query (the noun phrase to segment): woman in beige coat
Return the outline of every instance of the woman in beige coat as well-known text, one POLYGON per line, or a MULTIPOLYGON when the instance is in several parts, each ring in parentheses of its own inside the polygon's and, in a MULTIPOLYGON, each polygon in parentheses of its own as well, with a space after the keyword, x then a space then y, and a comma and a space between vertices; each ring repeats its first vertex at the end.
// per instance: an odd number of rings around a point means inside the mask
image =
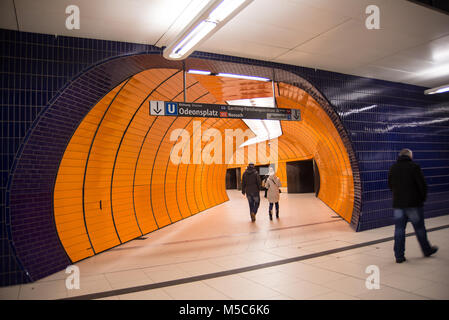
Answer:
POLYGON ((269 176, 267 180, 266 181, 265 186, 267 189, 267 198, 269 202, 269 216, 271 221, 272 219, 272 214, 273 204, 275 204, 276 212, 276 218, 279 218, 279 206, 280 190, 281 184, 280 180, 276 175, 272 167, 270 167, 269 172, 269 176))

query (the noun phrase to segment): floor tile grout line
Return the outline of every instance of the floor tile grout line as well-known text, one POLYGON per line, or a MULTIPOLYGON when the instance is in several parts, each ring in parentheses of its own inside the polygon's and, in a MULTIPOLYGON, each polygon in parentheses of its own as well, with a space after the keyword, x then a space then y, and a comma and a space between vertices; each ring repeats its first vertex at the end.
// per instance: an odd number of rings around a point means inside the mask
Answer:
MULTIPOLYGON (((313 266, 315 267, 322 270, 337 273, 343 275, 347 277, 353 278, 357 280, 362 280, 362 281, 366 280, 366 278, 362 278, 355 275, 350 274, 346 274, 340 271, 331 270, 326 268, 315 265, 313 266)), ((425 298, 433 299, 432 298, 418 294, 412 291, 408 291, 398 288, 390 286, 391 285, 382 284, 382 286, 388 287, 388 288, 400 291, 405 293, 410 294, 416 295, 425 298)), ((342 291, 328 287, 326 287, 325 284, 318 284, 308 280, 304 280, 318 285, 322 285, 327 288, 332 289, 335 291, 340 292, 345 294, 349 294, 342 291)), ((360 298, 359 296, 355 296, 353 297, 360 298)), ((338 281, 339 279, 335 280, 333 281, 338 281)), ((353 264, 357 265, 358 264, 352 263, 353 264)), ((348 262, 350 261, 345 261, 348 262)))
MULTIPOLYGON (((356 298, 364 300, 363 298, 357 295, 350 294, 346 292, 326 286, 326 283, 318 283, 307 279, 299 278, 298 277, 298 281, 303 281, 317 286, 324 287, 324 288, 338 293, 342 293, 350 296, 356 298)), ((342 272, 328 269, 324 267, 319 266, 315 265, 316 266, 310 266, 324 271, 337 273, 343 276, 353 278, 357 280, 361 280, 363 281, 367 279, 361 278, 357 276, 350 274, 346 274, 342 272)), ((382 283, 382 286, 405 293, 415 295, 420 297, 429 299, 434 300, 433 298, 416 293, 413 291, 408 291, 388 285, 382 283)), ((244 277, 253 282, 275 291, 281 293, 279 294, 289 296, 286 294, 281 292, 276 289, 267 287, 267 286, 252 279, 244 277)), ((307 298, 308 299, 321 295, 322 294, 318 294, 318 295, 307 298)), ((331 281, 338 281, 344 278, 333 280, 331 281)), ((295 299, 291 295, 290 298, 295 299)))
MULTIPOLYGON (((173 280, 139 286, 132 287, 83 295, 60 299, 62 300, 81 300, 96 299, 130 293, 149 290, 193 282, 226 276, 266 268, 286 264, 318 257, 349 250, 394 240, 394 237, 387 237, 379 239, 357 244, 310 254, 261 264, 249 266, 223 271, 196 276, 173 280)), ((431 232, 449 228, 449 225, 438 226, 440 227, 429 228, 426 232, 431 232)), ((416 234, 412 232, 405 235, 409 237, 416 234)))
POLYGON ((222 294, 226 297, 230 299, 231 300, 235 300, 235 299, 229 296, 222 291, 218 289, 213 287, 206 282, 206 281, 203 280, 200 282, 212 289, 222 294))
MULTIPOLYGON (((183 261, 181 262, 161 264, 153 266, 147 266, 135 268, 121 270, 109 272, 101 274, 107 275, 106 274, 128 271, 142 270, 143 269, 161 267, 169 265, 176 265, 206 260, 210 260, 210 256, 209 258, 204 258, 200 259, 183 261)), ((324 221, 326 222, 321 222, 309 224, 295 226, 283 228, 282 229, 296 228, 319 224, 330 223, 336 221, 324 221)), ((297 243, 306 243, 323 239, 316 239, 314 240, 308 240, 301 242, 297 243)), ((237 235, 225 236, 229 238, 238 235, 250 235, 248 234, 235 234, 237 235)), ((288 247, 292 245, 290 244, 286 245, 275 246, 277 247, 288 247)), ((212 256, 215 258, 228 257, 225 255, 220 256, 212 256)), ((54 280, 48 280, 43 282, 58 281, 62 279, 56 279, 54 280)), ((145 246, 139 246, 137 247, 133 247, 131 249, 147 247, 145 246)), ((343 240, 338 240, 340 241, 350 243, 350 242, 343 240)), ((274 254, 281 258, 285 258, 279 255, 274 254)), ((267 231, 273 231, 272 229, 267 231)), ((154 245, 155 247, 160 245, 154 245)), ((123 249, 128 249, 127 247, 123 249)), ((332 238, 331 236, 328 238, 332 238)), ((244 251, 248 251, 247 249, 244 251)), ((274 230, 277 231, 279 230, 274 230)), ((237 240, 240 241, 242 240, 237 240)), ((163 245, 165 244, 160 244, 163 245)))
MULTIPOLYGON (((248 252, 248 249, 245 249, 244 252, 239 253, 231 255, 222 255, 203 258, 192 260, 188 260, 180 262, 160 264, 152 266, 147 266, 135 268, 112 271, 100 274, 103 275, 122 272, 131 271, 136 271, 140 270, 160 267, 176 265, 181 265, 183 264, 196 262, 203 261, 207 261, 211 262, 212 263, 214 261, 209 261, 212 258, 223 258, 235 256, 243 254, 247 252, 248 252)), ((263 249, 264 252, 270 254, 274 255, 282 259, 286 258, 280 255, 264 251, 267 249, 263 249)), ((297 243, 307 243, 313 241, 321 240, 322 239, 319 239, 315 240, 309 240, 302 242, 297 243)), ((44 282, 59 281, 64 279, 55 279, 53 280, 44 281, 44 282)), ((288 247, 292 245, 290 244, 286 245, 282 245, 274 248, 283 247, 288 247)), ((338 240, 340 241, 349 243, 351 243, 343 240, 338 240)), ((256 250, 252 250, 254 251, 249 251, 250 252, 256 252, 256 250)), ((95 275, 100 275, 98 274, 92 274, 95 275)))
POLYGON ((157 247, 161 246, 172 245, 195 242, 206 241, 221 239, 226 239, 238 237, 254 235, 273 232, 274 231, 281 231, 291 229, 307 227, 317 225, 337 222, 341 222, 343 220, 327 220, 329 221, 324 221, 292 226, 275 228, 261 231, 255 231, 244 233, 229 234, 225 235, 218 236, 206 238, 192 239, 188 240, 158 243, 149 246, 145 245, 140 245, 142 246, 120 248, 120 247, 113 248, 114 251, 121 250, 140 248, 151 247, 157 247))

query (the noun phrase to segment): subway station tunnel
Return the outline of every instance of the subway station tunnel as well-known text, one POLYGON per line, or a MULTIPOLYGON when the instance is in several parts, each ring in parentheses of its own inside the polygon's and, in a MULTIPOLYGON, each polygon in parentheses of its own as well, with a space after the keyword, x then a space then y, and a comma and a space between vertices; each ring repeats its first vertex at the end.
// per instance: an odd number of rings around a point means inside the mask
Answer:
MULTIPOLYGON (((422 93, 427 87, 329 71, 289 64, 198 51, 180 62, 164 59, 160 46, 68 36, 58 36, 1 29, 2 53, 2 164, 2 259, 1 286, 7 286, 36 281, 61 271, 71 265, 143 237, 157 239, 159 231, 176 233, 177 222, 189 218, 194 225, 197 213, 214 211, 235 200, 235 192, 226 189, 226 171, 238 167, 241 176, 249 161, 248 147, 238 148, 237 143, 231 143, 231 155, 244 157, 243 163, 235 164, 222 152, 219 163, 195 163, 193 149, 197 146, 204 151, 210 142, 196 133, 214 129, 222 147, 226 145, 225 130, 231 129, 241 135, 248 127, 242 119, 156 116, 150 114, 150 101, 189 102, 207 104, 229 104, 234 100, 269 99, 277 108, 300 109, 301 121, 279 121, 282 133, 277 140, 278 152, 275 168, 288 197, 288 165, 300 161, 313 160, 317 170, 319 188, 312 198, 317 203, 321 203, 355 233, 393 225, 390 193, 387 183, 388 169, 396 159, 399 149, 411 148, 427 179, 429 194, 425 207, 425 218, 447 215, 449 186, 448 94, 427 96, 422 93), (219 73, 241 74, 271 79, 266 81, 222 77, 219 73), (179 140, 178 128, 187 131, 189 146, 174 150, 179 140), (187 163, 174 164, 171 157, 174 152, 187 156, 187 163), (213 75, 191 74, 188 70, 209 70, 213 75)), ((268 159, 259 158, 255 166, 266 166, 272 162, 268 159)), ((287 206, 294 201, 292 196, 280 204, 287 206)), ((240 209, 249 220, 246 207, 240 209)))

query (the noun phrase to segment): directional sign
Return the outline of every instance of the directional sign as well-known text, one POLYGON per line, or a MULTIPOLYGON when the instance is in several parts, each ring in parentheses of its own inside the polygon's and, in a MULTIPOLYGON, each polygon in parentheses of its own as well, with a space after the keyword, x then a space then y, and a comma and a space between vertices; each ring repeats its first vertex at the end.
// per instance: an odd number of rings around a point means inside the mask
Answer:
POLYGON ((301 121, 300 109, 271 108, 248 106, 223 105, 219 104, 207 104, 193 103, 177 102, 155 101, 150 101, 150 115, 157 116, 199 117, 218 118, 251 119, 257 119, 297 121, 301 121))
POLYGON ((174 116, 178 115, 178 103, 172 102, 165 102, 165 114, 167 115, 174 116))
POLYGON ((300 111, 299 109, 291 109, 291 114, 292 120, 296 120, 297 121, 301 120, 300 111))
POLYGON ((164 102, 162 101, 150 101, 150 115, 158 116, 165 115, 165 109, 164 102))

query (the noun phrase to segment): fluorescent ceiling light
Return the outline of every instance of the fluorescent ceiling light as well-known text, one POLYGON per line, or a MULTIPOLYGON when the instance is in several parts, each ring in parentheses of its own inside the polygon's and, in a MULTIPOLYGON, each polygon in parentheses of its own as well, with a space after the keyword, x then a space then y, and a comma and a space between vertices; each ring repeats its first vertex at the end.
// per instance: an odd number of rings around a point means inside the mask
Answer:
POLYGON ((251 76, 234 74, 224 73, 218 73, 217 76, 218 76, 243 79, 261 81, 271 81, 270 79, 261 77, 251 76))
MULTIPOLYGON (((279 120, 269 120, 247 119, 243 119, 249 128, 256 136, 248 140, 239 146, 237 147, 239 148, 269 140, 277 138, 282 135, 282 131, 279 120)), ((249 106, 262 107, 268 107, 273 108, 273 97, 267 98, 257 98, 249 99, 233 100, 227 101, 228 104, 233 105, 249 106)))
POLYGON ((447 92, 449 91, 449 84, 448 84, 434 88, 429 89, 424 91, 424 94, 428 95, 433 94, 435 94, 447 92))
POLYGON ((195 28, 176 46, 170 54, 169 57, 174 59, 182 57, 190 50, 200 41, 211 31, 218 25, 214 22, 208 21, 203 21, 195 28))
POLYGON ((211 72, 210 71, 196 70, 188 70, 188 73, 193 74, 207 75, 211 75, 211 72))
POLYGON ((204 7, 201 11, 192 21, 175 39, 175 40, 164 49, 163 56, 168 59, 173 60, 180 60, 186 58, 198 46, 227 23, 231 19, 254 0, 212 0, 209 4, 204 7))

